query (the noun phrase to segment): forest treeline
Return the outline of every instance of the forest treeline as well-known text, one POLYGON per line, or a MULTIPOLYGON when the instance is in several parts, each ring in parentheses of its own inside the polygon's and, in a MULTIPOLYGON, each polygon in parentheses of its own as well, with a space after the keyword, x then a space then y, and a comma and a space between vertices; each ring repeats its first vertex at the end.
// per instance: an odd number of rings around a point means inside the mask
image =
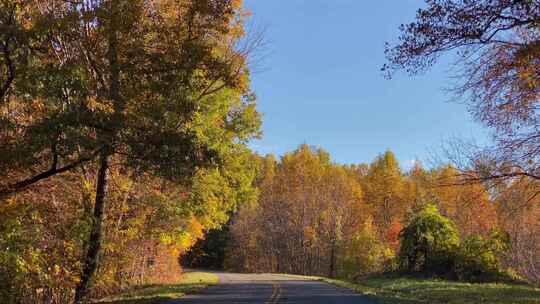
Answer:
MULTIPOLYGON (((233 219, 230 229, 231 239, 226 250, 225 267, 233 270, 253 272, 280 272, 356 279, 371 274, 399 270, 402 233, 415 217, 431 204, 457 228, 456 235, 467 245, 474 240, 486 248, 473 253, 485 257, 493 271, 505 272, 532 282, 540 282, 540 197, 536 196, 537 186, 532 180, 522 179, 490 187, 486 184, 460 184, 458 170, 449 165, 426 169, 417 161, 410 170, 403 171, 392 152, 388 151, 380 155, 371 164, 342 165, 332 162, 329 154, 321 149, 303 145, 277 160, 274 156, 259 157, 260 167, 256 181, 260 193, 257 203, 243 206, 233 219), (486 245, 502 232, 509 237, 510 246, 499 252, 486 245)), ((455 241, 443 237, 438 242, 455 241)))

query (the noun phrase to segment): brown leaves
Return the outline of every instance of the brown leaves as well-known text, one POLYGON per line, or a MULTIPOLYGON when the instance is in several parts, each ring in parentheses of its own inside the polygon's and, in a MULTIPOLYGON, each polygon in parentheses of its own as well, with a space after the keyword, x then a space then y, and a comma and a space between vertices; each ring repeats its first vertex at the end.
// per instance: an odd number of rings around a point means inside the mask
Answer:
MULTIPOLYGON (((465 99, 474 118, 492 130, 494 145, 484 149, 479 149, 474 154, 481 155, 486 154, 494 161, 493 169, 488 176, 479 171, 482 181, 493 180, 511 180, 526 176, 536 179, 540 178, 540 90, 540 3, 536 1, 514 1, 508 0, 486 1, 461 1, 427 0, 427 7, 419 10, 415 21, 401 28, 402 33, 396 46, 388 45, 385 50, 388 62, 383 68, 389 77, 396 70, 402 69, 412 74, 424 71, 437 61, 440 56, 457 53, 456 66, 458 70, 455 76, 458 85, 454 87, 457 97, 465 99), (511 172, 504 172, 509 163, 514 168, 511 172)), ((467 167, 458 166, 460 170, 474 177, 476 159, 471 159, 467 167)))

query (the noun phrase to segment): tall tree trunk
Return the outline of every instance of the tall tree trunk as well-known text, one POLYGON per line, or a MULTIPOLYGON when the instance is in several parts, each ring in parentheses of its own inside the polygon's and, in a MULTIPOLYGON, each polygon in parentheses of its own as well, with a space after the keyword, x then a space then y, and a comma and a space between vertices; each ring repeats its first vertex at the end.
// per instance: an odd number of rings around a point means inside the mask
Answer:
POLYGON ((107 183, 107 179, 109 164, 109 160, 110 154, 109 149, 105 149, 100 155, 99 164, 99 169, 97 178, 95 204, 93 215, 93 223, 88 245, 87 253, 84 261, 84 265, 80 281, 76 288, 74 303, 79 304, 84 300, 88 293, 90 281, 96 271, 98 263, 98 256, 100 251, 102 240, 102 227, 107 183))
POLYGON ((109 30, 108 41, 109 47, 107 55, 108 59, 109 77, 109 87, 108 89, 109 99, 114 102, 114 113, 110 122, 109 131, 100 135, 104 142, 104 147, 100 155, 99 162, 99 169, 96 186, 96 195, 93 218, 93 224, 89 240, 88 249, 85 259, 80 283, 77 285, 74 302, 76 304, 80 304, 88 294, 90 282, 98 266, 98 257, 100 252, 102 240, 102 226, 107 183, 107 178, 109 166, 109 159, 114 152, 114 148, 117 135, 123 124, 122 116, 125 106, 120 93, 120 67, 118 57, 118 21, 119 17, 118 10, 119 1, 116 0, 109 3, 109 30))

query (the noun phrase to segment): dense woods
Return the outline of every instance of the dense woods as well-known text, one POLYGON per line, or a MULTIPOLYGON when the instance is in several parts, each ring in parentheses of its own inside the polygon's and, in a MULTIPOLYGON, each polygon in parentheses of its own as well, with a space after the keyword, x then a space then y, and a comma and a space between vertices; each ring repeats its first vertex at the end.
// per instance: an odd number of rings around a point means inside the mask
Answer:
MULTIPOLYGON (((272 156, 260 157, 261 168, 255 181, 260 193, 256 204, 243 206, 234 217, 230 231, 232 239, 227 250, 225 266, 238 271, 263 272, 282 272, 356 279, 370 274, 407 269, 418 269, 415 265, 399 262, 408 251, 406 245, 415 247, 418 241, 407 240, 407 230, 416 233, 427 229, 422 235, 428 239, 440 234, 438 244, 447 243, 457 251, 461 238, 463 257, 472 252, 473 256, 481 256, 489 260, 487 268, 502 274, 509 271, 511 275, 538 283, 540 255, 540 197, 530 197, 532 190, 527 180, 512 181, 494 192, 482 184, 460 185, 458 170, 448 165, 425 170, 418 161, 410 170, 403 171, 392 152, 388 151, 380 155, 371 164, 342 165, 332 162, 328 153, 318 148, 302 145, 295 151, 286 154, 279 160, 272 156), (452 227, 448 233, 430 232, 432 228, 408 228, 422 212, 440 213, 441 221, 452 227), (512 246, 507 247, 500 242, 500 250, 489 246, 502 238, 510 238, 512 246), (429 207, 431 211, 422 211, 429 207)), ((471 268, 471 263, 487 263, 487 261, 460 261, 463 270, 471 268)), ((453 277, 461 275, 474 280, 474 275, 455 273, 453 277)), ((443 268, 449 266, 439 261, 433 264, 443 268)), ((427 259, 418 253, 417 261, 427 259)))
POLYGON ((0 143, 0 297, 3 303, 78 303, 136 284, 171 280, 180 275, 177 257, 208 229, 217 227, 227 221, 228 214, 238 203, 252 200, 256 193, 251 184, 253 174, 248 162, 250 153, 244 143, 258 134, 259 117, 255 109, 255 99, 250 90, 247 57, 255 42, 241 44, 244 14, 241 1, 179 1, 167 0, 145 1, 100 0, 64 1, 2 0, 0 4, 0 143))

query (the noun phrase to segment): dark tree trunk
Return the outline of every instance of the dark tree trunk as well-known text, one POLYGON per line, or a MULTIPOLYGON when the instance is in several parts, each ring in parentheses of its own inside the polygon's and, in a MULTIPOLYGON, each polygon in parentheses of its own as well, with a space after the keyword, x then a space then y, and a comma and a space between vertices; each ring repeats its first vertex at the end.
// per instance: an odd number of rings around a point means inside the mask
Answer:
POLYGON ((110 100, 114 101, 114 112, 110 125, 110 131, 100 135, 105 144, 99 159, 99 169, 96 187, 96 195, 93 218, 93 225, 88 243, 88 247, 80 282, 76 289, 74 304, 80 304, 87 297, 91 280, 98 266, 98 259, 101 247, 102 239, 102 226, 107 185, 107 178, 109 166, 109 159, 114 152, 114 147, 117 135, 122 126, 122 115, 125 105, 120 96, 120 66, 118 60, 118 40, 117 31, 119 16, 118 5, 118 1, 110 1, 110 24, 108 42, 109 43, 108 58, 110 76, 109 91, 109 96, 110 100))
POLYGON ((85 259, 81 279, 76 288, 74 303, 78 304, 83 302, 87 295, 89 290, 89 284, 97 268, 98 262, 98 256, 100 251, 102 240, 102 227, 106 192, 107 188, 107 179, 109 164, 109 160, 110 154, 108 149, 104 149, 99 158, 99 169, 97 178, 95 204, 93 215, 93 223, 88 245, 87 253, 85 259))
POLYGON ((333 278, 335 277, 335 273, 336 255, 336 239, 332 240, 331 248, 330 257, 329 274, 327 275, 331 278, 333 278))

